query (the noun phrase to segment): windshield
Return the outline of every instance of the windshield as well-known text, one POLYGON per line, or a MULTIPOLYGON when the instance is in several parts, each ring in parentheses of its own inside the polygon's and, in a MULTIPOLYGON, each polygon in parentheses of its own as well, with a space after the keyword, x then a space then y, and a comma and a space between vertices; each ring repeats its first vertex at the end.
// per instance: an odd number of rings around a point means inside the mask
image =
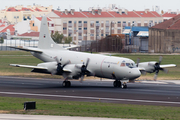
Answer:
POLYGON ((127 66, 130 68, 135 68, 136 67, 135 63, 126 63, 126 67, 127 66))

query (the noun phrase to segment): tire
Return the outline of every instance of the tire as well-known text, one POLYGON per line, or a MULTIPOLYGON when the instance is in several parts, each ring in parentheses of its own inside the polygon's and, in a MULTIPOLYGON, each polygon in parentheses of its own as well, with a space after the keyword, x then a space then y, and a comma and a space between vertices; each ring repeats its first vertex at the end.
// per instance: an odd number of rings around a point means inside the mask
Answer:
POLYGON ((71 82, 69 81, 67 81, 67 87, 71 87, 71 82))
POLYGON ((65 87, 66 87, 66 81, 63 81, 62 86, 65 87))
POLYGON ((114 81, 113 84, 114 87, 117 87, 117 81, 114 81))

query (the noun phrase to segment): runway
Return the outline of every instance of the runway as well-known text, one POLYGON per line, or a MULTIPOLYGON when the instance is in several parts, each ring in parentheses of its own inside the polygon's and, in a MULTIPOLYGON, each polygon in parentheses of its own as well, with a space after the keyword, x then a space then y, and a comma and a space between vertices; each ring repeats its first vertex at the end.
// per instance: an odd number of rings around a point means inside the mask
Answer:
POLYGON ((26 78, 12 77, 8 77, 0 76, 0 96, 18 97, 35 98, 45 99, 60 100, 76 101, 97 102, 119 103, 124 104, 133 104, 152 105, 175 106, 180 107, 180 85, 170 81, 162 82, 157 81, 155 82, 144 81, 133 83, 127 83, 128 87, 127 89, 115 88, 113 86, 113 81, 103 79, 102 80, 85 80, 82 84, 78 81, 71 81, 72 87, 68 88, 64 88, 61 84, 62 84, 63 80, 53 79, 44 79, 26 78))

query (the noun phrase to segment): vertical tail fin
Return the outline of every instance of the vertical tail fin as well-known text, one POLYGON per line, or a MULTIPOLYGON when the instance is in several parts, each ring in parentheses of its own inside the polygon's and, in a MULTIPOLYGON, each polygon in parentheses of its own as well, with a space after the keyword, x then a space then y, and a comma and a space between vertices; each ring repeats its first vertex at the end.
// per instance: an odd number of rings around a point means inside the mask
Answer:
POLYGON ((43 15, 41 22, 40 33, 39 37, 38 48, 43 49, 56 49, 65 50, 65 49, 56 44, 51 37, 49 31, 48 27, 47 18, 44 16, 43 15))

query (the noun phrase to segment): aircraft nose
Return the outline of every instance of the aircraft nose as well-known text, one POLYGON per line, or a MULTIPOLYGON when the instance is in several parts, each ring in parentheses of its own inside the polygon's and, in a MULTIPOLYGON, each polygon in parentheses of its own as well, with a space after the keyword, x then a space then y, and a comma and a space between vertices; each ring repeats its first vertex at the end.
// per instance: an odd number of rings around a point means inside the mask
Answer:
POLYGON ((135 79, 141 76, 141 71, 140 73, 139 69, 135 68, 132 73, 132 77, 134 77, 131 79, 135 79))

